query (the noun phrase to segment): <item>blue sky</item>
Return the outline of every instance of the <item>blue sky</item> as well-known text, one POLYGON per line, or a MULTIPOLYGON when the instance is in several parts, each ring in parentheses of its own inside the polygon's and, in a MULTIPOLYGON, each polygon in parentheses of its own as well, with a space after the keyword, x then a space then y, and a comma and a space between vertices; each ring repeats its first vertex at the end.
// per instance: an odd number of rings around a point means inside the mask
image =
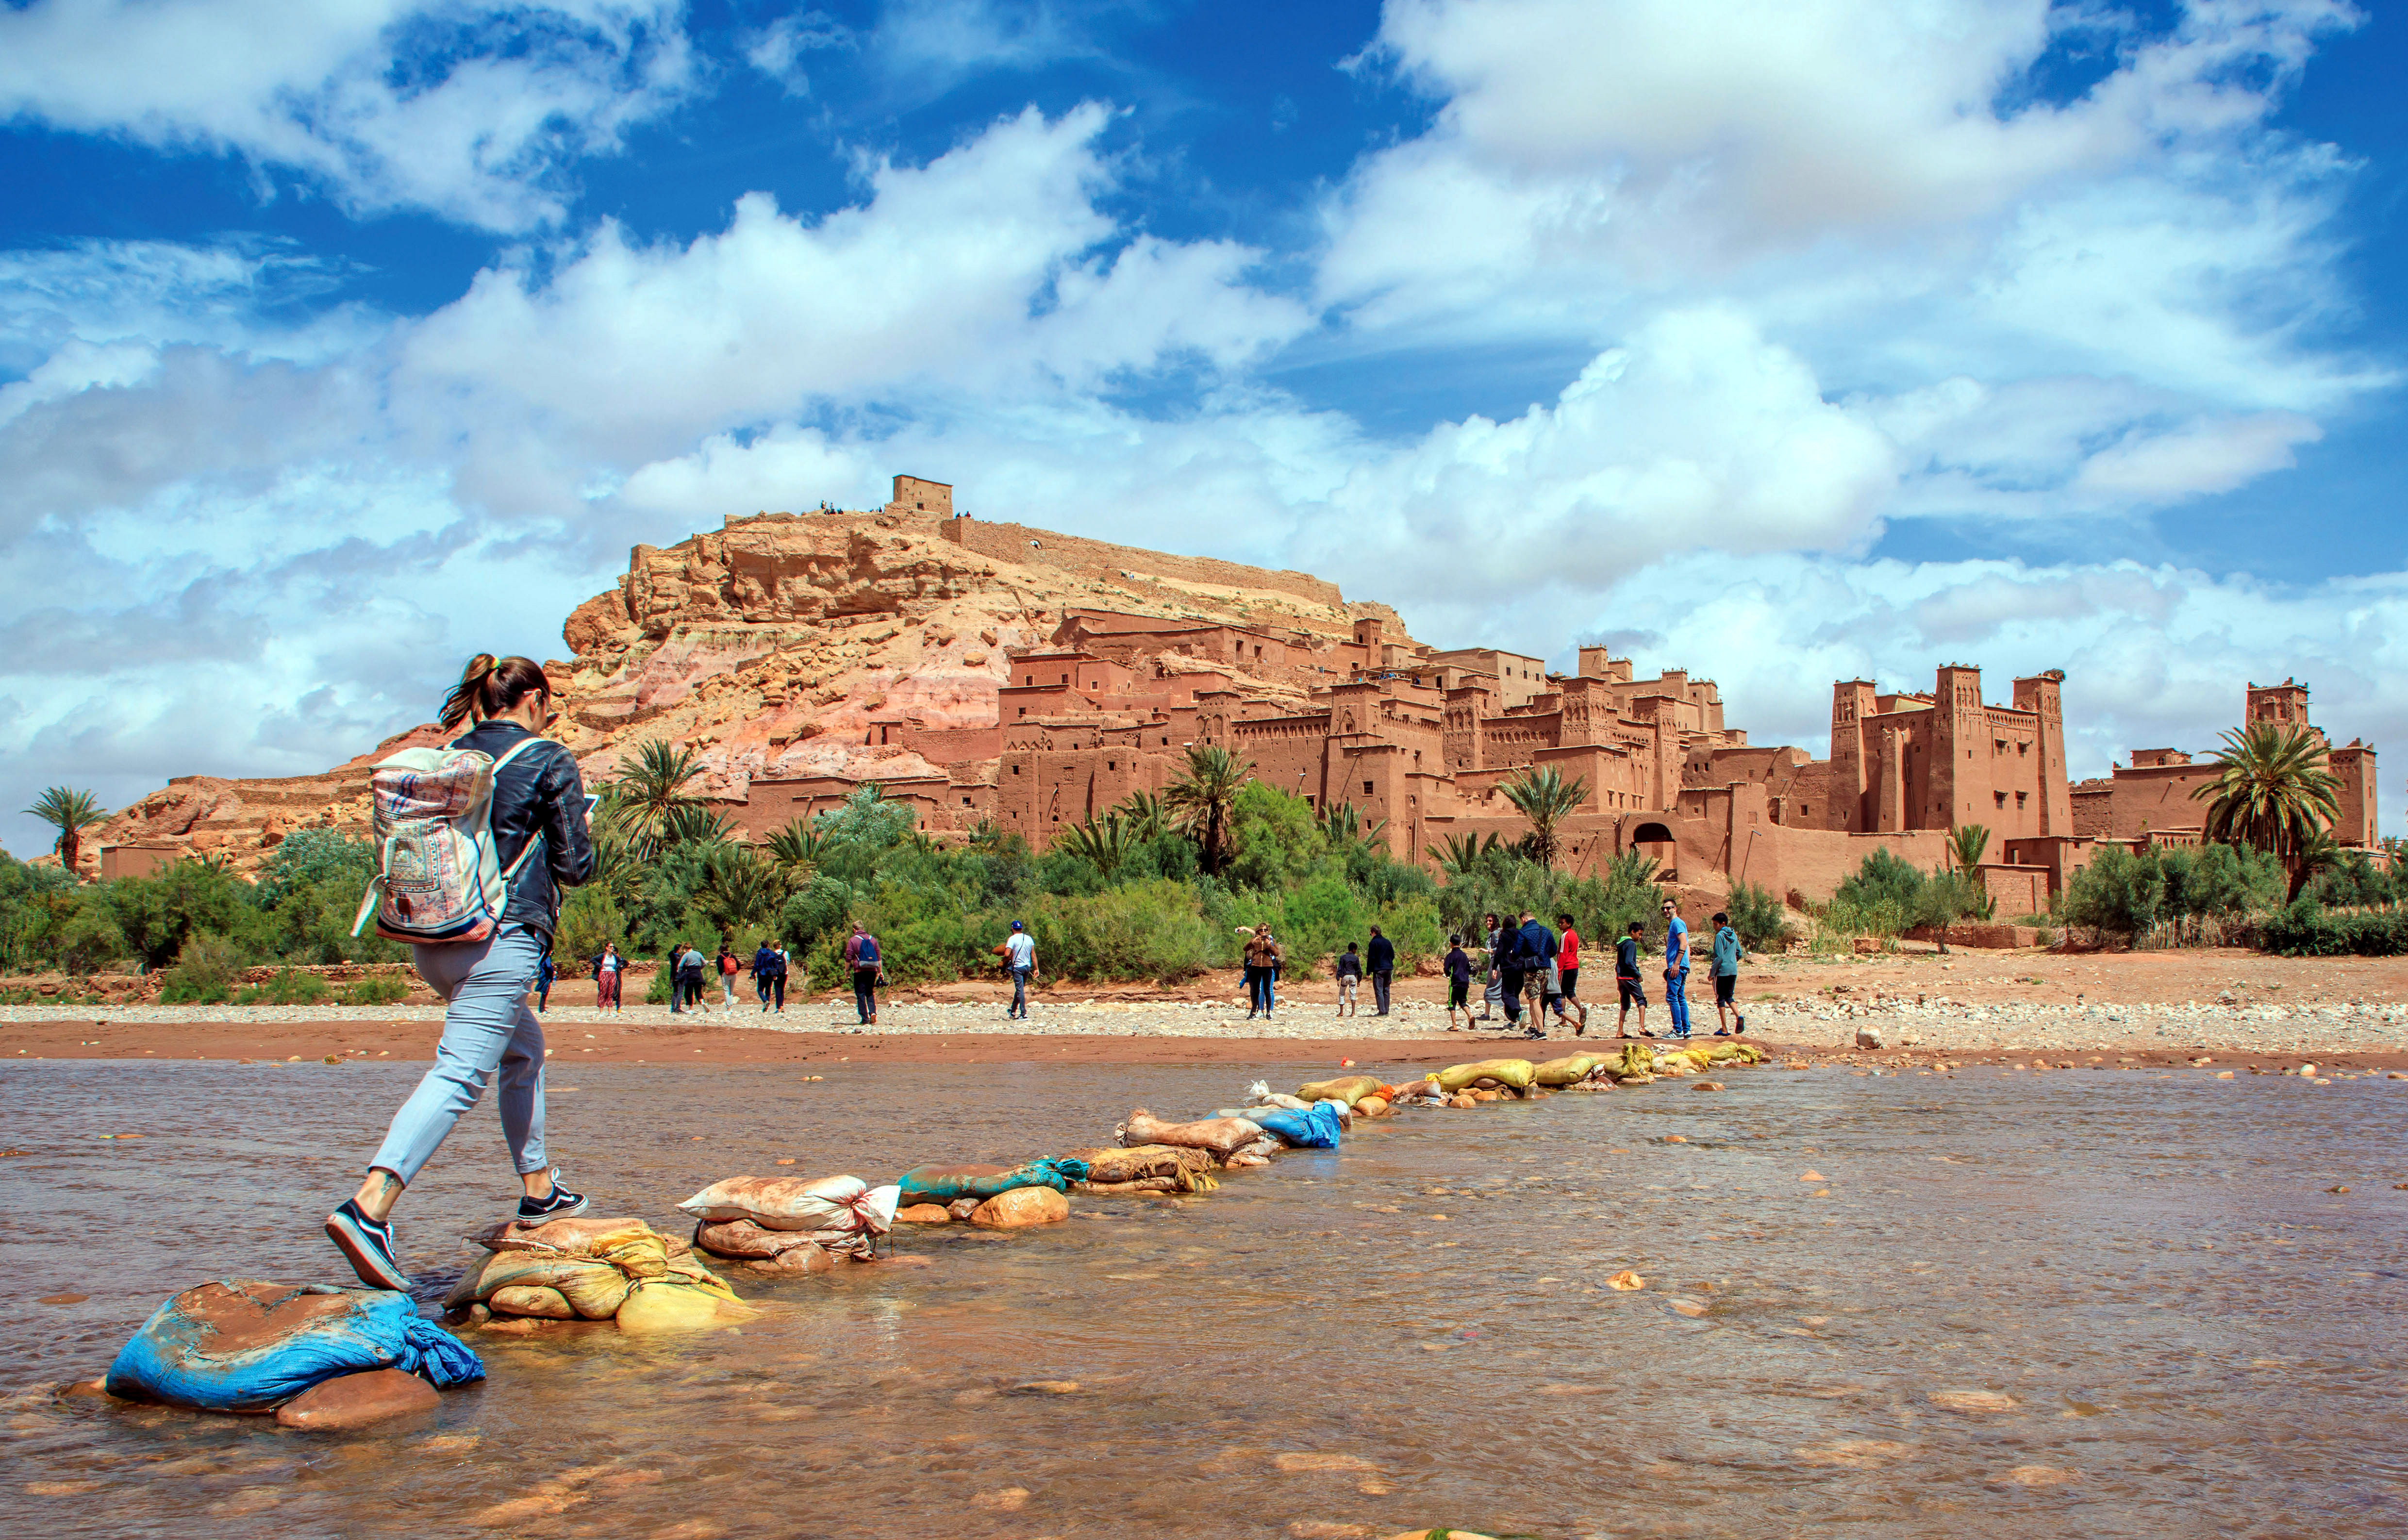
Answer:
MULTIPOLYGON (((675 5, 672 0, 359 0, 298 9, 220 0, 10 0, 0 26, 0 808, 64 780, 122 805, 175 775, 315 771, 422 719, 457 657, 483 648, 557 655, 559 620, 624 567, 624 554, 759 508, 873 504, 895 470, 945 478, 982 515, 1318 572, 1398 606, 1420 637, 1569 655, 1582 638, 1713 676, 1756 738, 1820 747, 1834 677, 1927 687, 1937 662, 1978 662, 1993 679, 2062 666, 2079 774, 2157 743, 2204 747, 2236 716, 2243 678, 2306 677, 2329 730, 2385 745, 2408 713, 2408 544, 2398 408, 2408 291, 2397 252, 2408 179, 2399 22, 2317 0, 2180 7, 1860 0, 1400 0, 1383 5, 675 5)), ((19 854, 45 843, 31 820, 0 819, 19 854)))

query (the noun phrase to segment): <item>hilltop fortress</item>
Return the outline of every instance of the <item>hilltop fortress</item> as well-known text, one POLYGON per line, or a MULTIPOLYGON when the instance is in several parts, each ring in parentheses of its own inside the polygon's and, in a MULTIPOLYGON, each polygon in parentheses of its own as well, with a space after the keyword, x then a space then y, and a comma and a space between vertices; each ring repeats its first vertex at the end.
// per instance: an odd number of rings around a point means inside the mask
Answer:
MULTIPOLYGON (((1539 657, 1418 642, 1393 610, 1308 575, 1153 552, 955 514, 946 484, 899 476, 882 509, 745 517, 666 549, 638 546, 615 588, 577 607, 563 629, 573 658, 549 663, 566 740, 594 782, 649 738, 695 747, 707 771, 701 789, 749 839, 828 808, 867 781, 915 806, 922 826, 943 838, 992 824, 1043 850, 1068 827, 1179 778, 1191 744, 1218 744, 1253 763, 1253 776, 1326 809, 1348 806, 1411 860, 1455 835, 1520 837, 1528 828, 1500 787, 1526 767, 1550 767, 1585 785, 1585 802, 1558 830, 1565 865, 1589 869, 1634 848, 1654 857, 1666 878, 1712 892, 1750 882, 1794 902, 1823 899, 1877 847, 1928 870, 1942 863, 1949 828, 1977 822, 1992 832, 1983 877, 2008 914, 2038 910, 2103 840, 2138 843, 2176 830, 2169 814, 2143 834, 2125 830, 2124 780, 2068 786, 2060 673, 2014 680, 2010 705, 1985 703, 1978 668, 1947 665, 1926 694, 1851 679, 1834 686, 1830 757, 1750 743, 1709 679, 1672 670, 1646 678, 1602 648, 1581 648, 1571 675, 1549 673, 1539 657)), ((136 872, 187 852, 221 852, 248 866, 295 828, 365 826, 366 768, 395 747, 437 740, 432 725, 413 729, 323 776, 267 781, 182 777, 117 816, 93 843, 101 873, 136 872)), ((2352 790, 2349 842, 2373 839, 2373 750, 2356 744, 2334 757, 2352 790)), ((2305 689, 2266 700, 2305 717, 2305 689)))

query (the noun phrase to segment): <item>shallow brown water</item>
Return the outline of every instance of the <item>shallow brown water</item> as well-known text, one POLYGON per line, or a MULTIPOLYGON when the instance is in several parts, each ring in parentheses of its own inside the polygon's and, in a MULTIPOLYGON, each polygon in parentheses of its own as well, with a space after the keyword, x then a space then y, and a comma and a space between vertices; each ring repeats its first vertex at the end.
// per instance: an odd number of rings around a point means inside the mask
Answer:
MULTIPOLYGON (((50 1535, 618 1535, 1277 1536, 1298 1519, 1393 1530, 1439 1523, 1552 1536, 2385 1535, 2408 1532, 2408 1419, 2397 1398, 2408 1269, 2408 1084, 1969 1071, 1955 1077, 1751 1071, 1720 1096, 1669 1085, 1359 1123, 1342 1154, 1294 1153, 1197 1201, 1075 1201, 1081 1218, 1040 1233, 905 1232, 898 1248, 934 1264, 736 1287, 771 1311, 740 1332, 641 1343, 600 1326, 527 1340, 467 1332, 492 1376, 413 1426, 343 1437, 58 1396, 58 1383, 96 1374, 162 1297, 214 1276, 346 1280, 316 1228, 420 1067, 88 1063, 9 1066, 0 1177, 10 1244, 1 1333, 0 1530, 50 1535), (1625 1266, 1649 1279, 1635 1294, 1602 1288, 1625 1266)), ((801 1085, 777 1070, 582 1068, 552 1099, 552 1151, 602 1212, 638 1211, 666 1229, 678 1197, 739 1170, 891 1176, 925 1159, 1009 1161, 1099 1141, 1132 1105, 1192 1115, 1328 1066, 1253 1068, 900 1068, 801 1085)), ((491 1111, 476 1112, 399 1212, 409 1262, 431 1277, 467 1260, 450 1237, 499 1215, 510 1184, 491 1111)))

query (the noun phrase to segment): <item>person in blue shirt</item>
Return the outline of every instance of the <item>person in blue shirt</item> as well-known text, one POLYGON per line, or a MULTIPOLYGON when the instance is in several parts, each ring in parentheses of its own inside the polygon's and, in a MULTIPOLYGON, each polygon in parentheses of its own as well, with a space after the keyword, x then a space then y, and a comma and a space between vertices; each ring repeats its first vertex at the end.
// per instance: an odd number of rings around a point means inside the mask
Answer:
POLYGON ((1520 914, 1519 952, 1531 1002, 1529 1021, 1523 1034, 1533 1039, 1547 1036, 1546 1013, 1548 1001, 1560 993, 1555 980, 1555 967, 1559 946, 1555 932, 1527 909, 1520 914))
POLYGON ((1687 925, 1679 916, 1677 902, 1667 896, 1661 906, 1667 928, 1664 975, 1666 982, 1667 1003, 1674 1037, 1686 1041, 1691 1035, 1685 991, 1685 982, 1690 963, 1687 925))
POLYGON ((548 1009, 548 991, 558 976, 557 964, 548 950, 540 957, 538 975, 538 996, 537 1008, 539 1012, 548 1009))
POLYGON ((1364 957, 1374 997, 1375 1014, 1383 1017, 1390 1013, 1391 991, 1395 963, 1395 950, 1393 943, 1383 936, 1377 925, 1370 927, 1370 938, 1364 957))
POLYGON ((1737 1005, 1735 997, 1740 963, 1745 954, 1741 940, 1725 913, 1716 913, 1713 918, 1717 928, 1713 942, 1714 996, 1718 1020, 1717 1035, 1733 1035, 1729 1017, 1736 1016, 1738 1034, 1746 1031, 1744 1015, 1737 1005))

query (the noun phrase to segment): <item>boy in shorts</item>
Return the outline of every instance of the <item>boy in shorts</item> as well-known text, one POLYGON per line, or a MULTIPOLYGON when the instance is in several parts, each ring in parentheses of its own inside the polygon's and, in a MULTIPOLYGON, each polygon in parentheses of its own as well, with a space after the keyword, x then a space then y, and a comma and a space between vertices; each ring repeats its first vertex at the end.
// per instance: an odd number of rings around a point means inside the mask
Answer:
POLYGON ((1736 931, 1729 925, 1727 914, 1717 913, 1713 917, 1716 929, 1713 943, 1713 966, 1715 1005, 1718 1019, 1717 1035, 1732 1035, 1729 1017, 1737 1017, 1737 1034, 1743 1034, 1746 1030, 1744 1015, 1737 1005, 1735 996, 1740 964, 1745 953, 1736 931))
POLYGON ((1358 1014, 1357 996, 1359 985, 1363 976, 1362 962, 1355 944, 1350 941, 1335 963, 1335 974, 1339 993, 1338 1017, 1358 1014))
POLYGON ((1474 1021, 1468 1002, 1472 971, 1471 960, 1463 948, 1461 934, 1450 934, 1450 948, 1442 964, 1448 981, 1448 1031, 1468 1030, 1474 1021), (1455 1023, 1455 1014, 1459 1009, 1463 1015, 1463 1026, 1459 1029, 1455 1023))
POLYGON ((1617 1025, 1617 1038, 1629 1038, 1628 1020, 1631 1007, 1635 1005, 1639 1011, 1639 1037, 1651 1037, 1645 1027, 1647 1005, 1639 961, 1643 942, 1643 923, 1632 920, 1627 928, 1627 934, 1616 943, 1616 981, 1620 1004, 1620 1016, 1617 1025))

